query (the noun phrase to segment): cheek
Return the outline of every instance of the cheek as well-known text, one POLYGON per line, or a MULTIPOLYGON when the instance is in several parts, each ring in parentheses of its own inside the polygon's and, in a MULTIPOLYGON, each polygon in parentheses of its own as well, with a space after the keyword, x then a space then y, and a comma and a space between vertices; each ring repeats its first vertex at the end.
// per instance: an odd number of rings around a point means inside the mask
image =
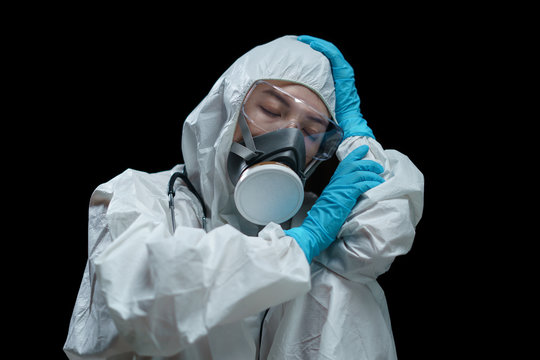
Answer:
POLYGON ((306 167, 308 166, 306 165, 310 165, 308 164, 314 159, 308 155, 309 156, 306 156, 305 168, 306 167))
POLYGON ((306 148, 306 163, 307 163, 312 160, 313 156, 317 153, 317 151, 311 148, 306 148))
POLYGON ((310 141, 308 137, 306 137, 305 140, 306 148, 306 152, 307 154, 311 154, 313 156, 318 152, 321 144, 321 140, 315 141, 310 141))
POLYGON ((267 131, 265 131, 253 125, 249 122, 248 121, 248 126, 250 130, 252 137, 255 137, 267 133, 267 131))

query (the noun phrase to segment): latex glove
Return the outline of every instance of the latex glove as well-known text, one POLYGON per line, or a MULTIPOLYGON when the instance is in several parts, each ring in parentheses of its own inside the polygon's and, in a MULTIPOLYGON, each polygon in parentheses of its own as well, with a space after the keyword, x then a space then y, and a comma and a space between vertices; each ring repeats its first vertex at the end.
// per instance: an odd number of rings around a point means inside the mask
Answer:
POLYGON ((369 149, 367 145, 363 145, 351 152, 337 167, 330 181, 308 214, 301 226, 285 231, 286 235, 293 237, 305 253, 308 262, 329 246, 335 239, 340 229, 360 196, 368 190, 385 181, 380 175, 384 170, 380 164, 370 160, 363 160, 369 149))
POLYGON ((335 85, 336 97, 336 119, 341 128, 344 130, 344 138, 356 135, 374 137, 372 130, 368 127, 367 122, 363 117, 360 110, 360 101, 355 84, 354 70, 344 58, 341 52, 330 42, 314 37, 306 35, 301 35, 296 39, 311 46, 313 49, 322 53, 329 59, 331 66, 335 85))

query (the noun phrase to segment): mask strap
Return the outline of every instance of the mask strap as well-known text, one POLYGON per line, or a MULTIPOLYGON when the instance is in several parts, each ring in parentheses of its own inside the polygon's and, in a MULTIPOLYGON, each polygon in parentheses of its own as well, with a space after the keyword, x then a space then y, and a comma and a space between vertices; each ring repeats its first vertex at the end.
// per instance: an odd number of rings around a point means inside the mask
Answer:
POLYGON ((247 162, 260 154, 260 152, 255 152, 240 144, 233 141, 230 151, 233 153, 237 155, 243 159, 247 162))
POLYGON ((261 152, 257 150, 252 136, 245 118, 242 113, 239 117, 239 124, 244 142, 246 146, 236 142, 233 142, 230 151, 244 159, 246 162, 257 156, 261 154, 261 152))
POLYGON ((254 152, 256 152, 257 151, 248 125, 244 115, 241 112, 239 119, 239 124, 244 142, 246 144, 247 148, 254 152))

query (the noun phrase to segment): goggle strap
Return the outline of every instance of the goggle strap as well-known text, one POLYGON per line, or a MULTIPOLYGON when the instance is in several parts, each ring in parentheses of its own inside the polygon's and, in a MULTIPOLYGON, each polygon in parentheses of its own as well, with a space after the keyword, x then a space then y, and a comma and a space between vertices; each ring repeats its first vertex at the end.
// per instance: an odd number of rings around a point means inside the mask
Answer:
POLYGON ((307 167, 305 171, 304 172, 305 178, 304 182, 309 178, 320 164, 323 161, 319 160, 313 160, 307 167))

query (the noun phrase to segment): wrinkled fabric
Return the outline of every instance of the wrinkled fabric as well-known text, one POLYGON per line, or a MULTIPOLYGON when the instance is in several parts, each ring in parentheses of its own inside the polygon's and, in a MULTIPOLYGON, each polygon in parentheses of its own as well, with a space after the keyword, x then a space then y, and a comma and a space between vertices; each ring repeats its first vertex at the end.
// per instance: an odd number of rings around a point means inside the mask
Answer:
MULTIPOLYGON (((384 293, 376 281, 377 276, 387 271, 395 257, 407 253, 412 245, 415 227, 421 217, 423 202, 423 176, 407 157, 394 150, 385 150, 372 138, 357 136, 346 139, 339 147, 337 155, 340 160, 358 146, 367 145, 371 148, 366 157, 383 165, 385 183, 363 194, 340 231, 336 241, 309 264, 296 241, 283 232, 290 224, 270 224, 262 229, 243 220, 234 207, 233 189, 226 172, 226 162, 242 100, 253 82, 260 79, 287 80, 303 84, 317 93, 334 116, 334 87, 328 60, 320 53, 291 37, 283 37, 254 49, 236 61, 219 79, 206 97, 186 119, 183 130, 182 149, 189 177, 205 200, 209 214, 207 232, 201 228, 202 208, 195 196, 179 180, 176 187, 175 206, 176 231, 172 233, 166 185, 171 174, 185 166, 180 164, 170 170, 152 174, 129 169, 95 190, 90 201, 88 236, 88 260, 73 313, 64 350, 70 359, 258 359, 385 359, 394 359, 396 355, 384 293)), ((305 202, 291 225, 300 223, 316 197, 307 193, 305 202)))

